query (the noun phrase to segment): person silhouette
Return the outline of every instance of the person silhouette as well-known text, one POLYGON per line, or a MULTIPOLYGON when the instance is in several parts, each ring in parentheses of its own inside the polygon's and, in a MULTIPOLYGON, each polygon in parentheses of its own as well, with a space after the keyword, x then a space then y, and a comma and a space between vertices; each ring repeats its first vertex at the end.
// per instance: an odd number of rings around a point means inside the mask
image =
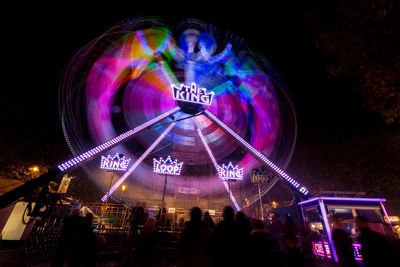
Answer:
POLYGON ((157 231, 156 226, 152 218, 148 218, 148 213, 144 213, 143 220, 143 226, 140 231, 137 237, 136 244, 136 249, 134 255, 134 266, 143 267, 150 267, 156 264, 157 255, 159 243, 159 238, 157 235, 157 231))
POLYGON ((354 249, 352 245, 352 240, 349 235, 344 229, 344 225, 341 220, 337 215, 332 215, 333 223, 334 228, 332 232, 332 236, 335 248, 339 263, 340 267, 358 267, 357 263, 354 257, 354 249))
POLYGON ((370 229, 367 218, 363 216, 357 216, 355 220, 356 226, 360 233, 358 238, 361 245, 361 252, 363 261, 367 267, 384 266, 399 266, 395 264, 394 247, 390 242, 385 236, 370 229))
POLYGON ((254 224, 254 228, 251 232, 251 237, 250 252, 249 259, 251 263, 251 266, 267 266, 272 267, 279 266, 278 261, 279 257, 274 252, 272 248, 271 238, 265 225, 262 220, 256 220, 254 224), (264 260, 268 257, 268 261, 264 260))
POLYGON ((184 228, 181 234, 178 250, 179 258, 179 267, 205 267, 210 266, 209 244, 211 236, 211 230, 208 225, 208 224, 201 220, 202 216, 201 209, 197 207, 193 207, 190 213, 191 220, 186 223, 184 228))
POLYGON ((236 257, 238 262, 241 266, 245 266, 249 258, 250 251, 251 229, 251 225, 244 212, 240 211, 236 213, 236 217, 237 237, 237 242, 241 245, 242 249, 242 252, 236 257))
POLYGON ((211 216, 208 211, 204 213, 204 222, 206 222, 211 229, 214 230, 215 226, 215 224, 211 216))
POLYGON ((238 229, 236 221, 234 221, 234 209, 230 206, 226 206, 223 210, 223 220, 218 223, 214 231, 213 244, 213 266, 240 266, 239 262, 236 260, 236 256, 238 256, 231 252, 236 248, 241 247, 240 243, 238 241, 238 229))
POLYGON ((63 266, 65 261, 68 259, 69 266, 76 266, 80 264, 81 259, 80 246, 79 246, 81 239, 81 231, 83 222, 80 216, 80 209, 75 209, 71 211, 71 215, 65 220, 61 230, 61 233, 59 238, 55 256, 51 264, 52 267, 63 266))
POLYGON ((294 234, 290 233, 286 233, 284 236, 284 244, 286 248, 285 266, 288 267, 303 267, 304 265, 304 257, 300 250, 297 246, 297 242, 296 237, 294 234))
POLYGON ((81 235, 80 249, 81 253, 82 263, 85 266, 96 266, 96 262, 98 246, 96 236, 93 230, 92 224, 93 220, 93 214, 91 213, 87 213, 83 220, 81 235))

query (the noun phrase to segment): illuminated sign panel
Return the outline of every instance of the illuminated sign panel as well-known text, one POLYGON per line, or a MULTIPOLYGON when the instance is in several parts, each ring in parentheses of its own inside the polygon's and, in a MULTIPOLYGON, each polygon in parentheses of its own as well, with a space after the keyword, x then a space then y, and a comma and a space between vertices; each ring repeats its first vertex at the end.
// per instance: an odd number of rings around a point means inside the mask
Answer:
POLYGON ((229 163, 227 166, 223 164, 222 163, 222 168, 221 166, 217 166, 218 176, 219 174, 220 179, 225 180, 242 180, 243 178, 243 169, 245 168, 239 168, 238 165, 233 166, 232 162, 229 162, 229 163))
POLYGON ((153 171, 156 173, 170 175, 180 175, 183 164, 183 162, 178 163, 178 160, 172 160, 170 156, 169 155, 165 161, 161 158, 158 160, 154 158, 153 161, 153 171))
MULTIPOLYGON (((323 242, 319 241, 321 242, 312 242, 312 248, 313 254, 318 256, 327 258, 332 259, 331 254, 328 242, 323 242)), ((353 248, 354 257, 356 261, 362 261, 361 246, 360 244, 354 243, 352 244, 353 248)))
POLYGON ((312 242, 312 246, 313 254, 318 256, 331 258, 330 253, 330 251, 329 246, 327 242, 312 242))
POLYGON ((270 181, 269 177, 260 170, 258 169, 253 169, 250 174, 251 180, 251 181, 253 184, 257 184, 266 183, 270 181))
POLYGON ((187 102, 204 105, 211 105, 212 99, 214 95, 214 92, 207 92, 207 88, 203 88, 197 87, 196 83, 191 83, 190 87, 189 85, 181 84, 178 86, 171 84, 171 86, 173 93, 173 97, 175 100, 187 102))
POLYGON ((130 161, 130 159, 125 159, 125 156, 122 155, 117 153, 114 157, 112 157, 109 155, 106 157, 102 156, 101 158, 101 162, 100 167, 102 169, 113 170, 126 171, 130 161))
POLYGON ((179 186, 177 190, 178 193, 185 194, 193 194, 191 195, 199 194, 200 190, 197 188, 189 187, 179 186))
POLYGON ((176 209, 174 208, 168 208, 168 213, 170 214, 174 214, 176 211, 176 209))
POLYGON ((67 193, 72 177, 67 175, 66 173, 63 177, 58 189, 57 192, 58 193, 62 194, 67 193))

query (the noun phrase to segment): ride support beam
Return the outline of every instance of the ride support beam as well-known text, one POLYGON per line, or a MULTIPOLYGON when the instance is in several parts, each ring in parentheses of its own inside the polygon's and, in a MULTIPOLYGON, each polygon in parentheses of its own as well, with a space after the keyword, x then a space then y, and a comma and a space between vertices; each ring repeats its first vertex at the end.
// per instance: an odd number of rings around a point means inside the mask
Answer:
POLYGON ((167 128, 156 140, 139 158, 130 168, 111 188, 102 198, 101 200, 102 202, 106 201, 111 194, 124 182, 127 178, 139 165, 148 155, 161 141, 175 125, 173 121, 167 128))
POLYGON ((76 168, 84 163, 94 159, 99 153, 103 152, 103 153, 123 143, 132 138, 137 134, 159 122, 176 112, 180 110, 180 107, 175 107, 134 128, 107 141, 102 144, 67 161, 50 170, 46 173, 36 178, 31 180, 20 186, 0 196, 0 208, 4 208, 24 196, 30 195, 37 189, 43 186, 47 186, 49 182, 55 179, 60 175, 76 168))
MULTIPOLYGON (((197 131, 204 146, 206 150, 214 165, 216 170, 218 170, 218 165, 212 153, 211 149, 210 149, 206 140, 203 134, 202 133, 200 128, 198 128, 197 131)), ((236 210, 239 211, 241 209, 236 200, 232 192, 229 187, 229 184, 225 181, 222 180, 223 184, 227 191, 233 204, 234 204, 236 210)))
POLYGON ((147 128, 164 119, 176 112, 180 110, 180 107, 176 107, 172 109, 130 130, 114 138, 113 138, 94 148, 77 156, 70 160, 58 165, 58 168, 63 172, 70 170, 77 167, 82 164, 92 159, 101 152, 105 152, 120 144, 125 142, 134 137, 134 136, 147 128))
POLYGON ((204 110, 204 115, 215 124, 243 148, 248 152, 263 165, 268 167, 274 171, 280 177, 296 192, 300 193, 304 198, 308 198, 308 191, 306 187, 302 186, 295 180, 287 174, 281 169, 271 161, 263 153, 259 151, 240 136, 228 126, 220 120, 213 114, 209 110, 204 110))

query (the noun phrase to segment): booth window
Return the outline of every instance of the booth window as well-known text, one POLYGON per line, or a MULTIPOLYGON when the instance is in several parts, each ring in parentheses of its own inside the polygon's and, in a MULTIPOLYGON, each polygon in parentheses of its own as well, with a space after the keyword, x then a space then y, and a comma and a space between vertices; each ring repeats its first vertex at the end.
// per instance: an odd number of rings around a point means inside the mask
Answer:
POLYGON ((375 209, 375 210, 358 209, 356 210, 357 216, 362 216, 366 217, 369 223, 384 223, 380 214, 378 213, 379 211, 375 209))

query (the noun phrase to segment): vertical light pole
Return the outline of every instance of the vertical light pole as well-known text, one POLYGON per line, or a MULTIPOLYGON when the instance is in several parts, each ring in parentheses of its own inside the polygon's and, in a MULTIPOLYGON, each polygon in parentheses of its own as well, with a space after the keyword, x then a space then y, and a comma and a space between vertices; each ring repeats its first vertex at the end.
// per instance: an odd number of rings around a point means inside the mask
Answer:
POLYGON ((166 190, 167 180, 167 176, 169 175, 165 174, 165 178, 163 191, 162 204, 162 205, 160 213, 160 220, 162 220, 163 213, 165 206, 165 196, 166 190))
POLYGON ((228 191, 229 197, 229 198, 231 206, 233 206, 233 203, 230 197, 232 193, 231 190, 231 181, 232 180, 228 179, 228 187, 229 193, 228 191))
POLYGON ((261 193, 260 184, 258 184, 259 199, 260 203, 260 204, 261 220, 264 221, 264 214, 262 201, 262 197, 261 193))
POLYGON ((108 192, 106 195, 106 198, 103 204, 102 203, 100 218, 100 222, 99 226, 101 227, 103 223, 103 219, 105 211, 107 208, 108 200, 110 195, 110 191, 112 186, 113 179, 115 174, 114 171, 126 171, 130 161, 130 159, 125 159, 125 156, 122 154, 116 153, 115 156, 108 155, 107 157, 103 156, 101 158, 100 168, 103 169, 108 170, 106 171, 110 173, 110 182, 108 192))
POLYGON ((178 163, 178 160, 172 160, 170 155, 164 161, 161 157, 158 161, 156 158, 153 158, 153 172, 159 174, 165 174, 164 185, 162 200, 162 205, 160 213, 160 221, 162 221, 163 211, 165 207, 165 196, 166 192, 167 180, 168 175, 180 175, 183 164, 183 162, 178 163))
MULTIPOLYGON (((100 226, 99 224, 100 228, 103 224, 103 219, 105 211, 107 208, 108 200, 109 198, 109 194, 107 194, 107 197, 105 202, 103 203, 100 216, 100 226)), ((110 172, 110 182, 108 191, 109 193, 112 185, 112 183, 114 176, 114 172, 111 170, 106 171, 109 172, 110 172)))
POLYGON ((261 184, 264 183, 268 182, 268 176, 264 174, 261 170, 257 169, 253 169, 250 174, 252 183, 257 185, 258 189, 259 199, 260 205, 260 209, 261 219, 264 220, 264 212, 262 200, 261 188, 261 184))
MULTIPOLYGON (((108 171, 110 174, 110 181, 108 193, 110 191, 112 184, 112 183, 114 176, 114 172, 112 171, 108 171)), ((107 194, 107 198, 106 199, 105 204, 107 204, 109 198, 109 194, 107 194)))
POLYGON ((174 127, 175 123, 171 123, 167 128, 156 140, 137 160, 124 174, 112 187, 103 197, 101 200, 104 202, 108 196, 112 194, 127 178, 136 168, 161 141, 173 127, 174 127))

